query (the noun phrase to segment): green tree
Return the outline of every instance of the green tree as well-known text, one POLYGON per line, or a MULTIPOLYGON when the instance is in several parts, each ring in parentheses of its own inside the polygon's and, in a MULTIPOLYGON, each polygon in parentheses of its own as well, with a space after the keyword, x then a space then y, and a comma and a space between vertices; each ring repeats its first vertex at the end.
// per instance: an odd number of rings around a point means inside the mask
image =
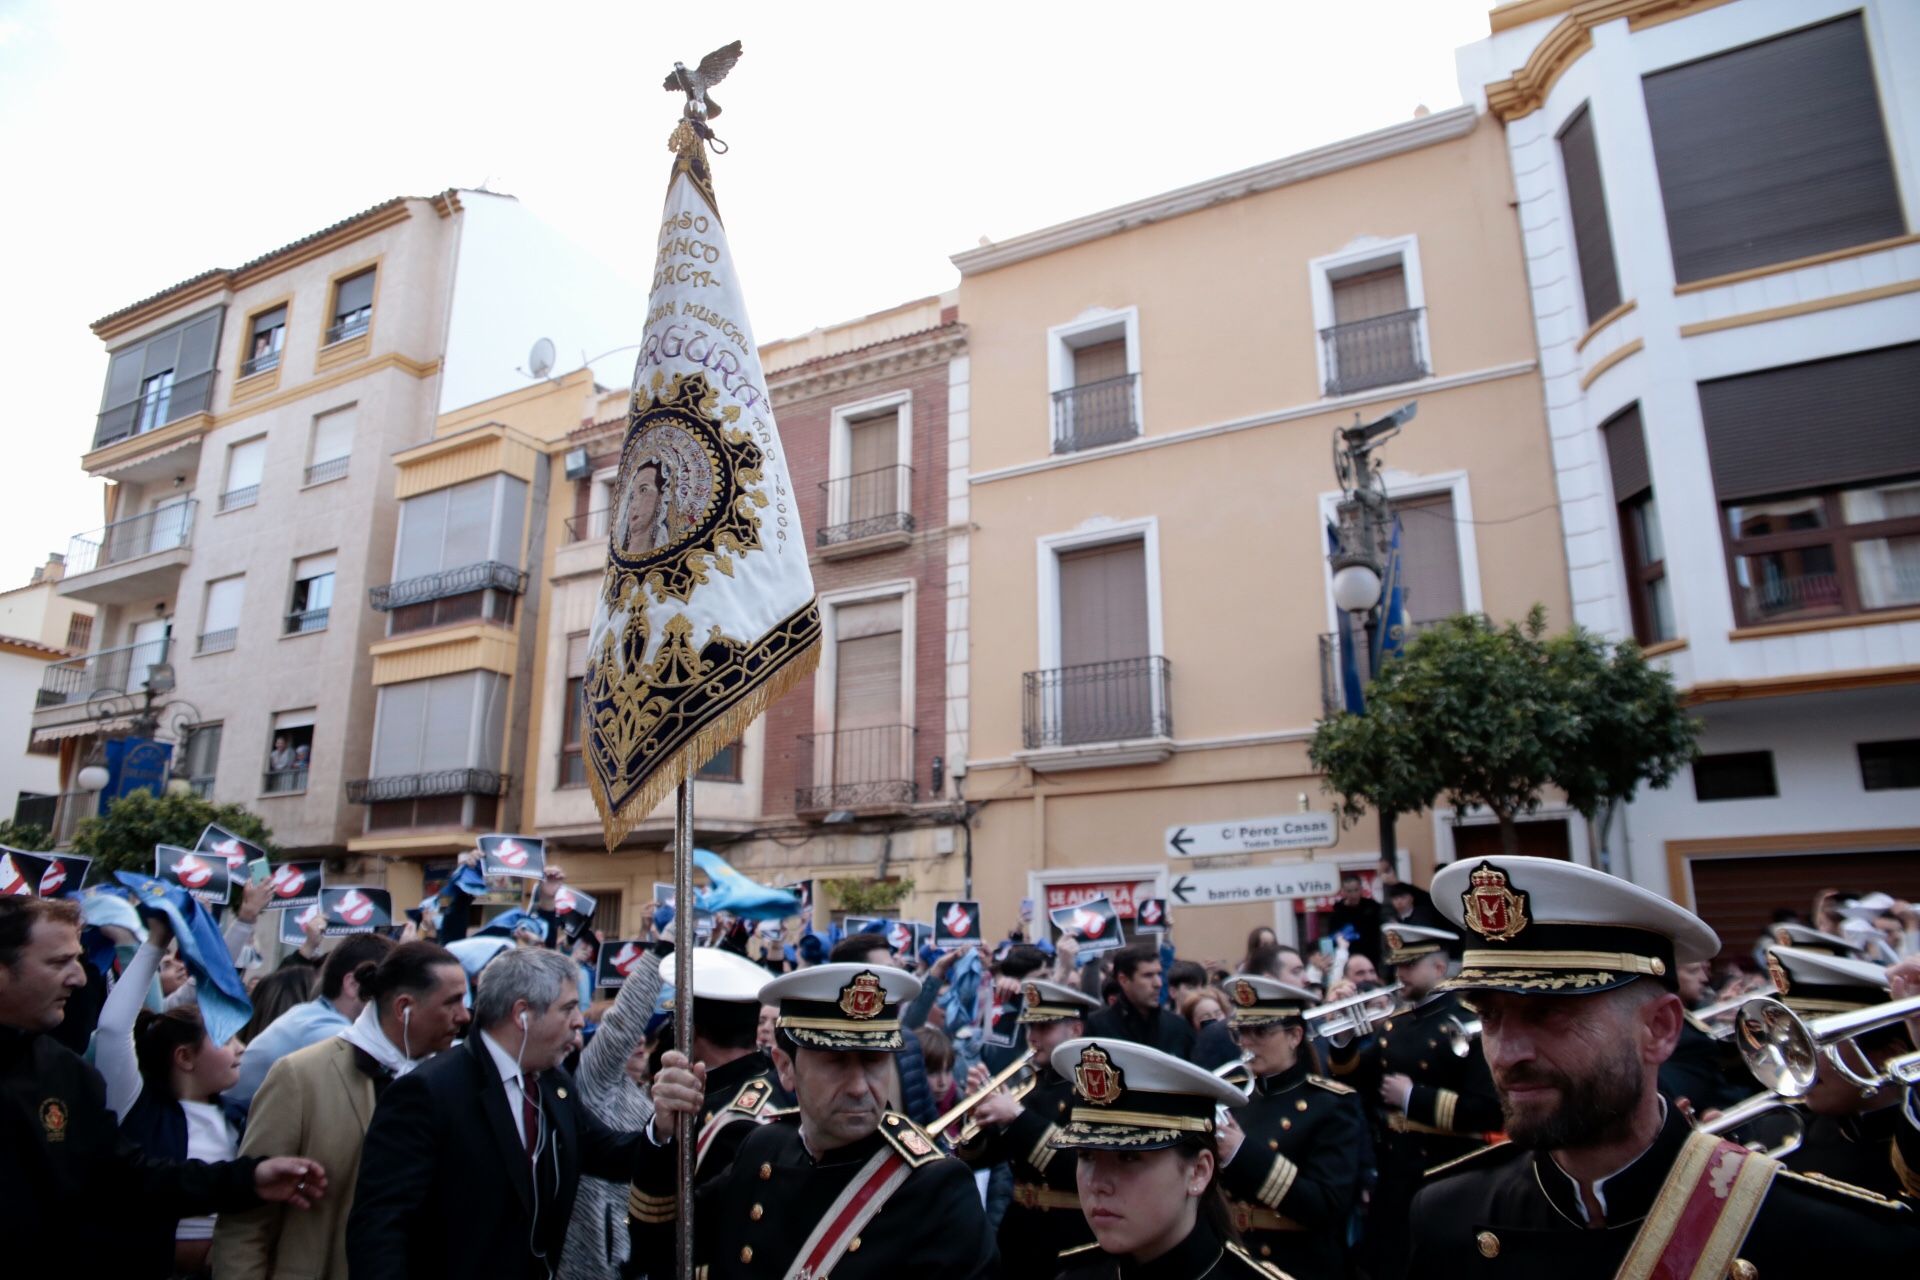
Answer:
POLYGON ((847 878, 825 880, 822 885, 838 902, 841 910, 851 915, 866 915, 894 908, 912 892, 915 883, 911 879, 887 880, 847 878))
POLYGON ((114 801, 104 814, 84 819, 77 828, 73 842, 74 852, 94 858, 93 879, 119 869, 152 874, 154 847, 160 843, 192 848, 208 823, 215 823, 236 835, 274 850, 270 830, 258 816, 233 803, 217 806, 193 794, 156 796, 142 790, 114 801))
POLYGON ((44 828, 33 823, 17 824, 9 819, 0 821, 0 845, 28 852, 51 850, 54 846, 52 835, 44 828))
POLYGON ((1369 688, 1367 715, 1339 714, 1320 722, 1308 756, 1340 798, 1342 816, 1355 820, 1369 807, 1407 813, 1423 811, 1442 795, 1458 812, 1479 805, 1497 816, 1505 851, 1517 850, 1516 818, 1539 808, 1544 788, 1557 785, 1584 816, 1630 799, 1641 782, 1663 787, 1694 754, 1697 726, 1687 718, 1667 674, 1649 666, 1635 645, 1611 643, 1580 630, 1546 639, 1544 609, 1536 604, 1524 624, 1497 625, 1478 615, 1455 615, 1418 634, 1400 657, 1387 663, 1369 688))

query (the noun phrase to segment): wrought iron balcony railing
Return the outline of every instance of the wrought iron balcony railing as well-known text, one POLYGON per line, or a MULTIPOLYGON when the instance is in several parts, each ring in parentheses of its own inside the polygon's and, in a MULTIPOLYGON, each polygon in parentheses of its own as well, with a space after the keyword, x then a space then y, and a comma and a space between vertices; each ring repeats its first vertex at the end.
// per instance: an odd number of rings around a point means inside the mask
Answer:
POLYGON ((35 826, 52 835, 56 827, 61 796, 55 795, 21 795, 17 800, 13 820, 15 826, 35 826))
POLYGON ((826 520, 816 531, 817 545, 827 547, 888 533, 910 532, 916 527, 910 508, 912 468, 902 463, 822 482, 819 486, 825 499, 826 520))
POLYGON ((800 736, 795 791, 795 812, 808 813, 836 810, 910 805, 917 798, 914 764, 915 728, 904 725, 887 725, 800 736))
POLYGON ((1033 750, 1075 745, 1170 737, 1172 730, 1168 692, 1170 666, 1165 657, 1151 656, 1024 673, 1023 741, 1026 749, 1033 750))
POLYGON ((321 608, 289 613, 285 620, 285 634, 291 635, 303 634, 326 629, 330 618, 330 607, 321 608))
POLYGON ((218 505, 220 512, 226 512, 256 505, 259 497, 260 485, 256 484, 226 491, 219 495, 218 505))
POLYGON ((1415 308, 1364 320, 1335 325, 1321 331, 1327 380, 1326 393, 1332 397, 1372 388, 1419 380, 1427 376, 1420 331, 1422 309, 1415 308))
POLYGON ((1117 443, 1136 437, 1140 431, 1137 401, 1137 374, 1128 374, 1053 392, 1052 453, 1068 453, 1117 443))
POLYGON ((488 561, 370 588, 370 604, 375 611, 388 612, 410 605, 429 602, 490 588, 518 595, 524 593, 529 575, 509 565, 488 561))
POLYGON ((151 388, 129 401, 106 409, 98 415, 93 447, 97 449, 122 439, 154 430, 210 408, 217 370, 209 370, 177 382, 151 388))
POLYGON ((67 558, 67 573, 69 577, 161 552, 189 547, 198 500, 188 499, 128 518, 72 537, 67 558))
POLYGON ((364 308, 351 315, 342 317, 325 331, 324 344, 329 345, 359 336, 367 332, 370 326, 370 308, 364 308))
POLYGON ((82 701, 101 693, 126 694, 144 687, 150 667, 166 663, 171 640, 164 637, 126 646, 89 653, 50 664, 43 674, 37 705, 47 707, 82 701))
POLYGON ((611 508, 600 508, 583 514, 570 517, 564 522, 566 536, 568 544, 604 539, 608 532, 608 522, 611 508))
POLYGON ((285 769, 263 771, 263 793, 276 794, 303 792, 308 788, 308 767, 292 767, 285 769))
POLYGON ((347 796, 350 803, 369 804, 439 796, 471 795, 500 797, 507 794, 510 786, 510 775, 480 768, 465 768, 404 775, 393 775, 348 781, 347 796))
POLYGON ((198 638, 196 652, 200 654, 209 654, 230 651, 235 647, 237 636, 237 628, 226 628, 200 634, 198 638))
POLYGON ((310 486, 324 483, 341 478, 348 474, 350 457, 344 456, 313 463, 305 469, 304 485, 310 486))
POLYGON ((246 359, 241 365, 240 374, 242 378, 270 371, 278 367, 281 359, 281 350, 275 349, 246 359))

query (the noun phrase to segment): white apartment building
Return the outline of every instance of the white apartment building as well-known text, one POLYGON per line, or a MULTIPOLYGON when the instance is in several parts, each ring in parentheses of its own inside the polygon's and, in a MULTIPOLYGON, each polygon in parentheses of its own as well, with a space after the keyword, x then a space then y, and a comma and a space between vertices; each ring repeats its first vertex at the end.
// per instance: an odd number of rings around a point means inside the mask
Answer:
POLYGON ((1643 792, 1612 835, 1612 869, 1699 911, 1742 951, 1777 905, 1805 910, 1820 887, 1920 894, 1920 298, 1920 91, 1920 7, 1894 0, 1527 0, 1494 9, 1489 38, 1458 52, 1463 92, 1504 121, 1527 258, 1575 621, 1609 636, 1634 636, 1670 670, 1704 727, 1701 760, 1665 791, 1643 792))
POLYGON ((0 814, 10 815, 15 823, 51 830, 57 814, 60 776, 57 746, 32 742, 32 718, 40 697, 44 670, 50 660, 85 651, 89 646, 94 613, 90 605, 60 595, 56 588, 65 571, 64 556, 54 552, 25 585, 0 592, 0 814))
MULTIPOLYGON (((234 268, 204 272, 94 322, 109 355, 100 411, 80 465, 108 482, 103 526, 73 535, 59 594, 98 608, 89 653, 47 666, 34 722, 35 742, 61 744, 63 833, 99 799, 74 787, 81 765, 101 758, 110 739, 153 731, 173 748, 171 784, 256 810, 284 848, 341 853, 369 824, 345 784, 368 777, 377 703, 369 649, 388 635, 388 617, 368 597, 432 561, 467 550, 449 545, 396 557, 395 453, 431 440, 439 410, 527 385, 528 347, 543 335, 565 350, 599 351, 623 343, 644 303, 644 290, 570 245, 509 196, 452 189, 432 198, 394 198, 234 268)), ((522 538, 473 558, 510 562, 509 586, 527 566, 522 538)), ((463 746, 477 766, 505 750, 481 729, 463 746)), ((433 584, 414 582, 405 602, 437 614, 433 584)), ((411 619, 415 632, 441 625, 437 616, 411 619)))

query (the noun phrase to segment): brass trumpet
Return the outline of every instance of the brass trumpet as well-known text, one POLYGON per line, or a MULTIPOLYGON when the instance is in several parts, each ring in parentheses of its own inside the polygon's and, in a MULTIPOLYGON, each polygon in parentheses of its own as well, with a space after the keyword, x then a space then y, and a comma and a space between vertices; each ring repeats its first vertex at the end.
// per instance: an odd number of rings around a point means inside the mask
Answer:
MULTIPOLYGON (((1013 1087, 1014 1098, 1019 1099, 1033 1088, 1039 1073, 1031 1067, 1036 1052, 1029 1047, 1006 1067, 996 1074, 976 1093, 961 1100, 927 1126, 927 1132, 937 1138, 957 1122, 966 1117, 985 1099, 1024 1071, 1029 1073, 1026 1079, 1013 1087)), ((954 1137, 955 1146, 964 1146, 976 1139, 980 1131, 979 1123, 969 1118, 954 1137)))
POLYGON ((1856 1068, 1839 1050, 1855 1037, 1920 1013, 1920 995, 1807 1020, 1775 998, 1757 997, 1745 1002, 1736 1017, 1735 1036, 1741 1055, 1760 1084, 1789 1099, 1801 1099, 1811 1090, 1823 1060, 1869 1098, 1891 1083, 1920 1084, 1920 1051, 1906 1053, 1889 1061, 1882 1070, 1856 1068))
MULTIPOLYGON (((1711 1023, 1716 1019, 1735 1013, 1754 997, 1752 992, 1716 1003, 1692 1012, 1692 1016, 1703 1023, 1711 1023)), ((1710 1026, 1709 1031, 1715 1038, 1726 1039, 1732 1035, 1736 1024, 1732 1020, 1717 1026, 1710 1026)))
POLYGON ((1303 1016, 1312 1032, 1325 1038, 1336 1047, 1343 1047, 1355 1037, 1370 1034, 1378 1023, 1400 1011, 1398 1001, 1384 1012, 1374 1013, 1367 1007, 1400 992, 1402 984, 1396 982, 1390 986, 1362 993, 1309 1010, 1303 1016))
POLYGON ((1250 1091, 1252 1083, 1252 1073, 1248 1065, 1256 1055, 1251 1051, 1242 1050, 1238 1057, 1211 1070, 1211 1074, 1246 1092, 1250 1091))
MULTIPOLYGON (((1804 1140, 1806 1127, 1804 1115, 1791 1100, 1773 1092, 1761 1092, 1727 1109, 1713 1119, 1697 1126, 1703 1131, 1718 1135, 1724 1135, 1762 1116, 1781 1110, 1786 1110, 1792 1123, 1785 1137, 1778 1143, 1763 1152, 1775 1159, 1782 1159, 1798 1150, 1804 1140)), ((1744 1144, 1758 1150, 1759 1143, 1744 1144)))

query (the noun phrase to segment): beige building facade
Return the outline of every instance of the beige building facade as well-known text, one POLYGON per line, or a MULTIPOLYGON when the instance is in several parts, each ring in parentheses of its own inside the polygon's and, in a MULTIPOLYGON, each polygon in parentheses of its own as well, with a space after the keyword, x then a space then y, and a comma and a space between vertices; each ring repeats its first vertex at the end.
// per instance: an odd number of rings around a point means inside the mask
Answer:
MULTIPOLYGON (((968 479, 950 519, 972 531, 955 589, 991 612, 968 638, 964 800, 977 807, 974 878, 990 935, 1005 931, 1022 899, 1043 934, 1047 908, 1107 890, 1129 917, 1132 897, 1163 896, 1180 873, 1201 868, 1168 853, 1168 829, 1331 807, 1305 752, 1328 689, 1327 633, 1334 631, 1325 528, 1337 491, 1329 450, 1334 429, 1418 400, 1418 417, 1381 451, 1387 487, 1403 517, 1410 611, 1416 622, 1464 610, 1515 619, 1539 602, 1557 627, 1570 613, 1523 258, 1499 124, 1463 107, 954 256, 970 341, 968 479)), ((1234 963, 1248 928, 1272 924, 1284 939, 1312 933, 1313 922, 1288 901, 1189 909, 1172 904, 1183 953, 1234 963)), ((1454 814, 1400 819, 1400 869, 1422 883, 1455 850, 1454 814)), ((1373 822, 1342 831, 1333 848, 1255 861, 1313 857, 1370 872, 1379 852, 1373 822)), ((1542 815, 1578 853, 1584 829, 1550 808, 1542 815)))

